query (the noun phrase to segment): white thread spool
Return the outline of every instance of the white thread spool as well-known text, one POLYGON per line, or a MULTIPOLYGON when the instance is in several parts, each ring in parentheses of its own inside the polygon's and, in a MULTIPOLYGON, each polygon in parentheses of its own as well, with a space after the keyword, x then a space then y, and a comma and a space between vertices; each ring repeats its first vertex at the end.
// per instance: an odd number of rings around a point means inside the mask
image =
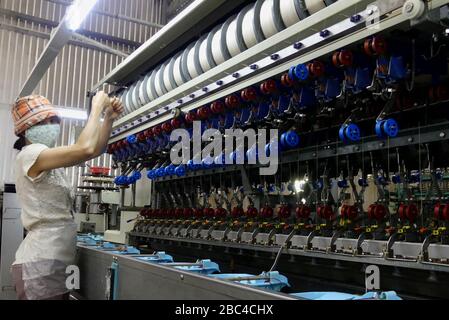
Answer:
POLYGON ((280 6, 281 16, 284 23, 286 27, 289 27, 295 24, 301 20, 302 19, 298 16, 296 4, 295 2, 299 1, 300 0, 281 0, 280 2, 280 6))
POLYGON ((201 66, 201 67, 205 73, 206 72, 213 68, 213 65, 209 62, 208 55, 208 44, 207 37, 205 37, 202 41, 200 45, 199 52, 199 58, 201 66))
POLYGON ((274 0, 265 0, 262 5, 260 13, 260 17, 261 27, 264 34, 266 38, 268 38, 272 36, 278 32, 278 30, 276 24, 274 20, 274 0))
POLYGON ((182 56, 180 53, 179 56, 175 59, 174 68, 174 78, 177 85, 180 86, 186 82, 184 79, 184 77, 182 75, 181 64, 181 60, 182 56))
POLYGON ((170 60, 169 62, 165 64, 165 68, 162 77, 163 77, 163 81, 165 88, 169 91, 173 90, 174 88, 170 80, 170 70, 169 66, 170 64, 170 60))
POLYGON ((153 71, 149 73, 149 79, 146 84, 146 90, 150 100, 150 102, 156 99, 156 94, 155 90, 154 81, 156 70, 153 70, 153 71))
POLYGON ((158 67, 155 77, 155 85, 156 93, 157 97, 162 97, 160 96, 164 95, 164 91, 162 85, 163 85, 160 80, 161 80, 161 76, 162 66, 158 67))
POLYGON ((146 105, 149 101, 149 100, 146 93, 146 83, 147 75, 145 78, 141 79, 141 83, 140 83, 138 92, 139 94, 139 100, 141 104, 142 105, 146 105))
POLYGON ((126 89, 123 93, 121 100, 122 103, 125 109, 125 112, 127 113, 131 112, 130 111, 128 103, 128 97, 129 89, 126 89))
POLYGON ((308 11, 309 11, 310 15, 314 14, 321 10, 325 8, 326 6, 323 0, 304 0, 306 6, 308 11))
POLYGON ((133 109, 132 94, 134 87, 134 85, 130 87, 128 91, 126 99, 127 101, 128 111, 131 112, 133 111, 133 109))
POLYGON ((221 64, 226 61, 226 59, 221 47, 222 39, 222 27, 220 27, 215 33, 213 36, 212 41, 212 51, 213 57, 217 65, 221 64))
POLYGON ((229 25, 228 28, 226 37, 226 41, 227 47, 231 56, 233 57, 237 55, 242 52, 239 45, 238 40, 239 42, 237 31, 237 17, 235 17, 229 25))
POLYGON ((139 95, 139 91, 140 81, 139 81, 135 83, 135 85, 132 96, 132 100, 134 108, 134 110, 135 110, 139 109, 141 105, 140 102, 139 95))
POLYGON ((244 41, 247 47, 250 48, 257 44, 258 42, 256 36, 256 32, 254 26, 254 22, 255 4, 245 15, 242 22, 242 30, 244 41))
POLYGON ((148 83, 150 79, 151 75, 151 73, 148 73, 145 77, 142 86, 143 96, 145 104, 147 104, 151 102, 151 97, 149 96, 148 89, 148 83))
POLYGON ((189 74, 192 79, 198 77, 200 74, 198 69, 197 71, 197 67, 195 61, 195 46, 194 46, 188 51, 187 56, 187 67, 189 74))

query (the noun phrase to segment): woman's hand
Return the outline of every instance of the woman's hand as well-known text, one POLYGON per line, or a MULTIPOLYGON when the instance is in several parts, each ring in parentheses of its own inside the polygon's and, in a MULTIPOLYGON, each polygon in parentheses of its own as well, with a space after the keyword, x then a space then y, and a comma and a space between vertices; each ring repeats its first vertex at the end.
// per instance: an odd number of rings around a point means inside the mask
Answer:
POLYGON ((106 109, 106 116, 109 117, 110 120, 114 121, 123 113, 124 109, 123 105, 117 97, 115 97, 109 100, 112 102, 110 107, 106 109))
POLYGON ((92 103, 92 112, 96 112, 98 114, 102 114, 104 110, 105 112, 110 106, 111 108, 111 100, 107 94, 103 91, 99 91, 93 98, 92 103))

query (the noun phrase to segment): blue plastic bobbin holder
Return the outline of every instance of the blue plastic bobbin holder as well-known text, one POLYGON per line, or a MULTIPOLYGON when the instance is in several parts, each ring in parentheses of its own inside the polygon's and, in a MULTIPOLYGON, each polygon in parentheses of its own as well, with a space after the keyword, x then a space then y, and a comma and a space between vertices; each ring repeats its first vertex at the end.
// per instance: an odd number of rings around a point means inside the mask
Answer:
POLYGON ((351 124, 344 125, 340 128, 339 132, 339 136, 342 141, 347 142, 345 141, 350 141, 355 142, 360 141, 361 137, 361 135, 360 128, 355 124, 351 123, 351 124))
POLYGON ((390 137, 391 138, 397 137, 398 133, 399 135, 399 129, 400 131, 399 125, 396 120, 395 120, 391 118, 390 119, 382 120, 377 121, 376 124, 375 129, 376 135, 380 138, 390 137))

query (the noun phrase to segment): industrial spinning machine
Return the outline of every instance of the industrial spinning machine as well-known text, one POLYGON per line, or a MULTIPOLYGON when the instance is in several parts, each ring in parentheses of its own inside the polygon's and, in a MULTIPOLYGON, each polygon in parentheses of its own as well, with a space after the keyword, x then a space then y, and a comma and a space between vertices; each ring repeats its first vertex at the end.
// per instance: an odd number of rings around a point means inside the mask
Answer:
POLYGON ((447 297, 449 293, 449 160, 449 110, 448 46, 449 42, 449 1, 437 0, 379 1, 259 0, 208 3, 197 1, 102 81, 115 85, 127 112, 115 124, 108 150, 121 174, 114 182, 121 187, 133 186, 139 179, 151 179, 151 203, 142 209, 129 238, 132 244, 176 248, 198 253, 203 248, 213 248, 222 255, 243 256, 271 260, 279 252, 283 253, 276 269, 295 276, 317 277, 323 281, 346 282, 360 288, 364 282, 351 274, 370 264, 381 267, 382 285, 406 295, 422 297, 447 297), (216 129, 223 133, 228 129, 277 129, 279 144, 251 145, 198 159, 198 154, 189 153, 190 161, 180 164, 171 163, 170 152, 176 143, 169 139, 173 130, 183 128, 192 134, 195 121, 201 121, 201 130, 216 129), (280 154, 277 174, 264 176, 259 173, 261 155, 269 157, 275 150, 280 154), (256 159, 253 164, 236 164, 237 159, 256 159), (173 28, 182 26, 186 33, 173 36, 173 28), (193 25, 192 21, 204 21, 204 25, 193 25))

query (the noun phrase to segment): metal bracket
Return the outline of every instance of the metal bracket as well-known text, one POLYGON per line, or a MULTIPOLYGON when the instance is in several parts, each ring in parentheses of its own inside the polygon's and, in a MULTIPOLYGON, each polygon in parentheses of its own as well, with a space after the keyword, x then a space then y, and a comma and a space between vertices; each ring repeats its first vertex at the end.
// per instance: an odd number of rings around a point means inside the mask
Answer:
POLYGON ((429 256, 428 249, 431 243, 431 241, 433 237, 433 235, 430 235, 426 237, 422 244, 421 249, 421 253, 417 260, 421 261, 428 262, 429 258, 429 256))
POLYGON ((312 242, 313 238, 319 234, 319 231, 317 230, 312 231, 309 235, 308 234, 306 248, 304 249, 308 250, 312 250, 312 242))
POLYGON ((258 228, 256 228, 253 232, 251 236, 251 243, 254 244, 255 244, 257 235, 260 233, 260 229, 258 228))
POLYGON ((341 236, 343 232, 340 230, 336 230, 338 231, 335 231, 331 239, 330 248, 330 252, 335 252, 336 250, 336 242, 340 236, 341 236))
POLYGON ((391 235, 389 239, 388 239, 386 251, 386 257, 384 258, 394 258, 394 253, 392 249, 395 242, 399 239, 399 234, 397 233, 393 233, 395 234, 391 235))

